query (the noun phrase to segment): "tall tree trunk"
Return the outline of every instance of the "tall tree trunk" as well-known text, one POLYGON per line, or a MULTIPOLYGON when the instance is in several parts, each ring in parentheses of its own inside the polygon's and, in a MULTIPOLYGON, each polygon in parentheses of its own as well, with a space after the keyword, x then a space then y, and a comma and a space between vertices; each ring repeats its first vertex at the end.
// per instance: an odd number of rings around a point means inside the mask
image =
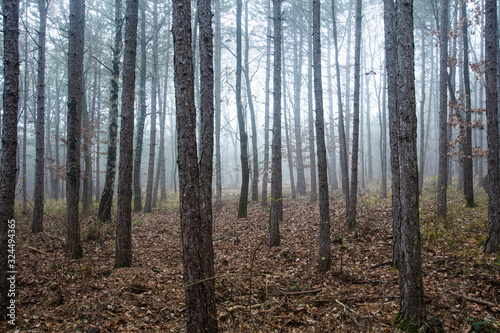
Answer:
MULTIPOLYGON (((91 124, 87 104, 87 95, 84 89, 82 112, 83 118, 83 144, 84 166, 83 180, 82 199, 82 214, 86 213, 90 207, 92 198, 91 183, 92 172, 91 167, 91 154, 90 150, 91 132, 91 124)), ((85 81, 84 84, 85 87, 85 81)))
POLYGON ((253 164, 252 169, 252 197, 251 201, 258 201, 258 178, 259 174, 258 159, 257 134, 256 117, 253 103, 253 99, 251 87, 251 83, 249 69, 249 51, 250 47, 249 38, 248 15, 248 6, 249 0, 245 0, 245 73, 247 93, 248 104, 250 112, 251 125, 252 135, 252 160, 253 164))
MULTIPOLYGON (((27 193, 27 183, 26 185, 27 177, 27 124, 28 104, 29 82, 28 78, 29 76, 28 49, 28 19, 27 21, 28 13, 28 6, 26 6, 26 19, 25 17, 26 25, 24 55, 25 66, 24 71, 24 75, 23 108, 24 115, 23 130, 23 151, 22 166, 23 170, 22 179, 22 184, 23 206, 22 210, 23 214, 27 214, 27 200, 28 202, 27 193)), ((59 92, 56 88, 56 94, 59 92)))
MULTIPOLYGON (((426 84, 426 64, 425 41, 426 34, 425 30, 425 26, 422 26, 421 31, 421 89, 420 110, 419 119, 420 123, 419 154, 419 194, 421 194, 423 189, 424 174, 425 160, 425 133, 424 118, 425 100, 426 96, 425 92, 426 84)), ((426 17, 425 16, 425 8, 426 4, 422 1, 422 18, 426 17)))
POLYGON ((401 209, 400 186, 399 154, 398 152, 399 116, 397 106, 398 101, 397 80, 397 56, 396 33, 396 12, 394 0, 384 0, 384 15, 385 37, 385 53, 387 77, 386 76, 389 117, 390 160, 392 179, 391 185, 392 189, 393 242, 393 267, 399 267, 399 257, 401 242, 400 243, 401 236, 400 232, 401 226, 401 209))
POLYGON ((4 48, 3 57, 3 109, 1 141, 2 145, 0 160, 1 167, 0 172, 0 321, 16 320, 8 316, 7 305, 15 304, 15 299, 9 291, 11 282, 7 279, 15 278, 16 265, 8 264, 9 255, 15 254, 13 247, 9 245, 9 240, 14 239, 9 231, 15 229, 14 213, 16 177, 17 170, 16 161, 16 155, 18 135, 17 131, 18 127, 19 81, 19 1, 15 0, 3 0, 2 4, 3 24, 3 44, 4 48))
POLYGON ((273 37, 274 57, 273 97, 273 118, 272 161, 271 196, 271 205, 269 229, 269 246, 280 246, 280 241, 279 222, 283 219, 282 188, 282 166, 281 143, 281 91, 282 87, 281 82, 281 16, 281 0, 273 0, 274 39, 273 37))
POLYGON ((217 318, 217 309, 215 300, 214 257, 212 234, 213 215, 212 208, 213 151, 214 139, 214 93, 213 40, 212 19, 211 0, 198 0, 199 43, 200 65, 200 106, 201 126, 200 130, 201 154, 199 162, 200 206, 200 220, 199 237, 201 241, 201 250, 198 255, 202 258, 204 295, 199 296, 206 298, 201 310, 203 318, 203 326, 198 327, 197 333, 200 327, 209 332, 217 332, 218 323, 217 318))
POLYGON ((97 107, 95 117, 96 123, 95 121, 96 138, 97 142, 96 143, 96 149, 95 153, 96 167, 95 190, 94 188, 96 202, 99 200, 101 191, 100 190, 101 185, 100 178, 100 158, 101 152, 100 148, 101 134, 100 125, 101 127, 101 76, 102 78, 101 72, 99 68, 96 63, 95 68, 96 73, 97 71, 97 88, 99 92, 97 95, 97 107))
MULTIPOLYGON (((330 51, 331 49, 331 38, 328 38, 327 66, 328 84, 329 114, 328 112, 329 124, 329 135, 326 136, 329 138, 328 143, 329 161, 328 175, 330 183, 332 190, 338 189, 337 175, 336 166, 336 155, 335 132, 334 122, 333 107, 333 86, 332 82, 331 61, 330 51)), ((331 31, 329 28, 329 34, 331 31)))
POLYGON ((347 151, 346 133, 345 132, 344 119, 342 103, 342 96, 340 76, 339 53, 338 38, 336 22, 335 5, 334 0, 332 0, 332 12, 333 32, 335 52, 335 61, 337 84, 337 95, 338 113, 339 121, 338 125, 340 149, 340 161, 342 181, 342 187, 345 198, 346 206, 346 217, 349 210, 349 174, 347 151))
POLYGON ((287 94, 286 73, 286 69, 285 52, 284 43, 282 43, 282 63, 283 65, 282 70, 283 76, 282 80, 283 82, 282 86, 283 92, 283 116, 285 124, 285 138, 287 149, 287 156, 290 182, 291 186, 292 198, 296 199, 295 182, 293 171, 293 159, 289 133, 288 118, 287 94))
POLYGON ((266 68, 265 91, 265 108, 264 131, 264 161, 262 181, 262 205, 264 206, 268 200, 267 191, 268 185, 269 153, 269 134, 270 92, 270 88, 271 48, 271 21, 270 17, 272 16, 271 9, 271 0, 266 0, 267 24, 266 54, 266 68))
POLYGON ((331 263, 330 233, 329 198, 328 186, 327 157, 325 143, 325 136, 323 106, 323 96, 321 74, 321 43, 320 36, 321 32, 320 19, 320 0, 313 0, 313 37, 314 79, 315 104, 316 108, 316 138, 318 154, 319 197, 320 215, 320 242, 318 263, 319 261, 318 273, 325 273, 330 269, 331 263))
POLYGON ((146 73, 147 75, 146 50, 147 43, 146 36, 146 19, 145 14, 146 2, 143 0, 141 7, 141 20, 140 51, 140 84, 139 91, 140 89, 139 100, 140 114, 137 123, 137 131, 135 151, 133 170, 133 181, 134 203, 134 211, 138 212, 143 209, 142 202, 141 171, 141 167, 143 144, 144 128, 146 116, 146 73))
POLYGON ((115 267, 131 267, 132 257, 131 220, 133 153, 134 121, 135 79, 135 72, 137 41, 138 5, 138 0, 126 0, 125 25, 125 38, 124 49, 123 72, 122 108, 120 138, 120 151, 117 205, 116 240, 115 261, 115 267))
POLYGON ((421 242, 419 220, 418 164, 417 157, 417 120, 416 113, 414 67, 413 4, 412 0, 399 0, 397 6, 397 43, 398 73, 397 80, 399 101, 398 108, 400 119, 399 147, 401 190, 401 248, 399 264, 400 294, 400 314, 398 319, 401 330, 412 331, 418 330, 426 320, 421 260, 421 242))
POLYGON ((47 5, 45 0, 38 0, 39 19, 38 58, 37 62, 38 66, 37 71, 37 108, 36 131, 36 159, 34 193, 34 204, 32 228, 32 232, 37 233, 43 231, 44 186, 44 173, 45 161, 44 157, 45 133, 45 62, 46 27, 47 13, 47 5))
POLYGON ((221 50, 222 46, 221 23, 221 0, 215 0, 214 4, 215 10, 215 17, 214 54, 214 94, 215 106, 214 104, 215 112, 215 137, 216 159, 215 165, 216 171, 216 199, 215 206, 216 212, 220 212, 222 208, 222 183, 221 160, 220 132, 221 128, 221 50))
POLYGON ((474 199, 473 178, 472 142, 472 130, 471 123, 472 119, 471 116, 472 110, 470 80, 469 73, 468 26, 467 11, 466 7, 467 5, 465 2, 461 4, 462 19, 463 51, 463 64, 464 80, 466 104, 465 109, 466 114, 465 121, 465 130, 466 134, 464 150, 463 164, 464 170, 463 169, 464 177, 464 193, 468 207, 475 207, 474 199))
POLYGON ((115 182, 116 169, 117 147, 118 119, 118 101, 119 87, 120 61, 120 57, 122 46, 122 4, 121 0, 115 0, 115 15, 114 19, 115 31, 113 51, 112 70, 110 97, 109 126, 109 135, 106 174, 104 188, 101 197, 98 214, 99 221, 111 221, 111 212, 115 182))
MULTIPOLYGON (((310 157, 310 165, 311 187, 311 191, 310 198, 311 202, 315 202, 317 199, 317 190, 316 157, 315 148, 314 131, 313 88, 313 47, 312 30, 308 33, 308 83, 307 81, 308 89, 307 99, 308 101, 308 134, 310 157)), ((312 22, 312 2, 309 2, 310 4, 308 13, 310 22, 312 22)), ((310 29, 312 29, 312 23, 310 24, 310 29)))
POLYGON ((248 194, 249 180, 248 142, 248 136, 245 129, 245 124, 241 94, 242 51, 241 21, 242 11, 242 0, 237 0, 236 29, 236 35, 237 51, 236 56, 237 60, 236 69, 236 92, 237 114, 240 137, 240 155, 242 171, 242 178, 240 196, 238 211, 238 218, 242 218, 247 217, 248 194))
POLYGON ((440 0, 440 77, 439 79, 440 83, 439 92, 440 90, 439 109, 439 153, 438 176, 437 212, 439 216, 446 217, 448 173, 448 160, 447 156, 448 152, 448 145, 447 112, 448 108, 447 97, 447 87, 448 73, 447 69, 448 63, 448 24, 449 0, 440 0))
MULTIPOLYGON (((383 79, 382 103, 381 108, 379 107, 379 116, 381 119, 381 178, 382 198, 387 198, 387 119, 386 114, 387 102, 386 104, 387 98, 386 88, 387 84, 387 72, 385 72, 383 78, 381 75, 381 82, 383 79)), ((382 87, 382 81, 381 84, 382 87)))
POLYGON ((497 16, 497 2, 494 0, 485 0, 485 57, 486 99, 487 131, 488 155, 487 160, 489 181, 488 202, 488 235, 484 247, 485 253, 494 253, 498 251, 500 247, 500 212, 498 203, 500 198, 499 152, 498 115, 497 70, 497 64, 498 40, 496 40, 497 16))
POLYGON ((67 204, 67 241, 66 246, 70 257, 76 259, 81 258, 83 255, 80 233, 79 208, 80 184, 80 151, 81 129, 81 120, 83 104, 83 68, 84 46, 85 6, 84 2, 77 0, 70 0, 70 16, 68 66, 68 104, 67 127, 67 152, 66 156, 67 162, 66 194, 67 204))
MULTIPOLYGON (((304 164, 302 148, 302 135, 301 112, 301 95, 302 79, 303 43, 303 33, 301 28, 297 24, 294 29, 294 43, 293 47, 294 59, 294 120, 295 140, 297 163, 297 191, 298 195, 306 195, 306 185, 304 169, 304 164), (299 41, 297 41, 297 32, 299 32, 299 41)), ((300 20, 300 14, 297 14, 296 20, 300 20)))
MULTIPOLYGON (((372 150, 372 146, 371 121, 370 114, 371 110, 370 105, 370 98, 371 94, 370 89, 370 78, 372 74, 364 75, 365 80, 366 106, 366 113, 365 111, 366 119, 366 126, 367 150, 367 170, 367 178, 370 182, 373 178, 373 162, 372 164, 373 157, 372 150)), ((372 59, 371 66, 370 70, 373 70, 373 56, 372 59)), ((366 66, 366 58, 365 59, 364 63, 366 66)), ((367 52, 364 53, 367 58, 367 52)))
POLYGON ((355 39, 355 57, 354 80, 354 105, 353 124, 352 157, 351 167, 352 173, 351 172, 350 198, 348 218, 348 227, 351 232, 356 228, 356 224, 358 179, 358 159, 359 137, 360 93, 360 75, 361 41, 361 23, 362 15, 361 0, 356 0, 355 39))
POLYGON ((154 171, 154 167, 156 147, 156 138, 157 98, 158 72, 158 9, 157 0, 154 1, 153 16, 153 61, 151 91, 151 125, 149 155, 149 159, 147 183, 144 211, 146 213, 150 213, 152 209, 153 189, 154 171))

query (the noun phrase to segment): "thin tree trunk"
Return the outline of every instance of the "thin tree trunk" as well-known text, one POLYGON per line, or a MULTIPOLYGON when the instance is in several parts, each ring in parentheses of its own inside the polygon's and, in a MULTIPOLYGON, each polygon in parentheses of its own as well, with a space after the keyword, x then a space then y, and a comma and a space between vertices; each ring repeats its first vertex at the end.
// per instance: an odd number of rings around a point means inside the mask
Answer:
POLYGON ((281 45, 282 41, 281 30, 281 0, 273 0, 274 40, 274 60, 273 95, 273 123, 272 156, 271 200, 271 205, 269 229, 269 246, 280 246, 280 241, 279 222, 283 220, 282 187, 282 165, 281 142, 281 95, 282 91, 281 76, 281 45))
POLYGON ((100 148, 101 134, 100 125, 101 127, 101 76, 102 78, 101 72, 99 68, 96 63, 95 69, 98 74, 97 77, 98 82, 97 85, 99 93, 98 92, 97 99, 96 120, 95 125, 96 123, 95 131, 96 129, 96 140, 97 138, 96 147, 95 157, 96 163, 96 167, 95 192, 95 198, 96 202, 99 200, 101 191, 100 190, 100 158, 101 152, 100 148))
MULTIPOLYGON (((422 26, 421 31, 421 88, 420 111, 419 117, 420 125, 420 132, 419 163, 419 194, 421 194, 423 189, 424 174, 425 160, 425 135, 424 116, 425 102, 426 94, 425 96, 426 80, 426 62, 425 43, 425 39, 426 35, 424 26, 422 26)), ((425 17, 425 4, 426 3, 422 2, 422 17, 425 17)))
POLYGON ((287 100, 286 95, 287 97, 287 93, 286 86, 287 88, 286 79, 286 67, 284 43, 282 43, 282 62, 283 66, 282 71, 282 79, 283 83, 282 86, 284 99, 283 97, 283 116, 285 124, 285 138, 287 149, 287 158, 288 162, 289 174, 291 186, 292 198, 296 199, 295 182, 293 171, 293 159, 290 140, 288 121, 288 111, 287 100))
POLYGON ((320 35, 321 31, 320 22, 320 0, 313 0, 313 31, 314 85, 316 113, 316 138, 318 153, 319 198, 320 214, 320 233, 319 237, 320 241, 318 263, 319 261, 318 273, 325 273, 329 270, 331 265, 330 230, 330 220, 328 183, 327 162, 327 156, 325 144, 325 136, 323 106, 323 96, 321 74, 321 44, 320 35))
MULTIPOLYGON (((82 113, 83 117, 83 144, 84 166, 83 180, 82 199, 82 214, 86 213, 90 207, 92 198, 91 185, 91 178, 92 174, 91 167, 90 136, 91 135, 90 122, 87 104, 87 96, 84 89, 83 101, 82 113)), ((85 90, 85 81, 84 83, 84 88, 85 90)))
POLYGON ((214 92, 215 106, 214 104, 215 112, 215 137, 216 159, 215 165, 216 171, 216 197, 215 208, 216 212, 220 212, 222 208, 222 183, 221 160, 220 129, 221 131, 221 51, 222 45, 221 41, 222 37, 221 32, 221 0, 215 0, 214 4, 215 10, 215 33, 214 40, 215 46, 214 51, 214 92))
POLYGON ((271 21, 270 17, 272 16, 271 9, 271 0, 266 0, 266 12, 268 13, 267 20, 267 28, 266 51, 266 68, 265 91, 265 108, 264 131, 264 161, 262 183, 262 206, 264 206, 268 200, 267 191, 267 185, 269 181, 268 177, 269 163, 269 135, 270 91, 270 75, 271 61, 270 63, 271 55, 271 21))
MULTIPOLYGON (((332 83, 331 60, 330 54, 331 46, 331 38, 327 38, 328 42, 327 62, 328 88, 329 110, 329 129, 330 129, 328 137, 329 139, 328 149, 330 162, 329 161, 328 175, 332 190, 338 189, 337 175, 336 166, 336 158, 335 129, 334 125, 333 104, 333 87, 332 83)), ((329 30, 330 34, 331 32, 330 28, 329 30)))
POLYGON ((45 147, 45 62, 46 27, 47 11, 46 0, 38 0, 39 20, 40 18, 39 29, 37 71, 37 108, 36 131, 36 159, 34 193, 34 204, 32 228, 33 233, 43 232, 44 187, 45 147))
POLYGON ((361 41, 361 23, 362 15, 361 0, 356 0, 356 10, 355 33, 355 58, 354 81, 354 104, 353 127, 352 154, 351 170, 352 170, 351 176, 350 197, 348 220, 348 227, 351 232, 356 228, 356 224, 358 179, 358 160, 359 138, 359 122, 360 108, 359 104, 360 100, 360 75, 361 41))
MULTIPOLYGON (((22 169, 23 167, 22 182, 23 208, 22 210, 23 214, 27 214, 27 183, 26 185, 27 177, 27 121, 28 105, 29 79, 28 81, 29 74, 28 51, 28 31, 26 31, 25 36, 24 61, 25 61, 24 76, 23 106, 24 117, 23 132, 23 148, 22 169)), ((28 6, 26 6, 26 29, 28 29, 28 6)), ((56 88, 56 94, 58 94, 58 90, 56 88)))
MULTIPOLYGON (((310 159, 311 192, 310 197, 311 202, 314 202, 318 199, 317 192, 316 155, 315 150, 314 130, 313 89, 313 48, 312 31, 310 31, 308 38, 308 93, 307 97, 308 101, 308 132, 310 159)), ((312 2, 310 2, 309 11, 309 20, 313 21, 312 20, 312 2)), ((310 26, 312 30, 312 23, 310 26)))

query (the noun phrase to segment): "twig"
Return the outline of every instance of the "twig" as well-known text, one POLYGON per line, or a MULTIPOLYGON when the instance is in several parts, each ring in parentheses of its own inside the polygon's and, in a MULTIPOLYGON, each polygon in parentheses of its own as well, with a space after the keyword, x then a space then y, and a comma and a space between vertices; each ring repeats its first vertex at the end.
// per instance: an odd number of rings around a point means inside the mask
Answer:
POLYGON ((387 265, 391 265, 392 263, 392 261, 388 261, 384 262, 371 266, 370 269, 374 269, 379 267, 387 265))
POLYGON ((456 297, 465 299, 466 300, 482 305, 490 307, 496 307, 496 305, 494 303, 480 299, 476 298, 473 298, 468 296, 462 295, 452 291, 447 291, 451 294, 456 297))
POLYGON ((340 305, 343 306, 344 310, 344 314, 351 319, 351 320, 355 325, 357 329, 358 332, 362 331, 357 320, 349 311, 352 311, 344 304, 337 299, 334 300, 340 305))
POLYGON ((319 288, 321 289, 315 289, 303 291, 291 292, 287 292, 277 289, 280 293, 288 296, 289 295, 296 295, 307 294, 319 292, 323 289, 319 288))
POLYGON ((47 255, 47 253, 41 250, 28 246, 27 247, 27 248, 34 251, 42 254, 47 255))

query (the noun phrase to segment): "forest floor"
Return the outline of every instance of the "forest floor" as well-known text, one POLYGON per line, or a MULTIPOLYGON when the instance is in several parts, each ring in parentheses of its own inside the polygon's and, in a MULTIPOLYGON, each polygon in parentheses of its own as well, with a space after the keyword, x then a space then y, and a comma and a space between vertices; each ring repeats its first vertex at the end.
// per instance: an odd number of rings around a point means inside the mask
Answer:
MULTIPOLYGON (((336 191, 331 202, 333 266, 326 275, 317 274, 319 219, 318 203, 310 203, 308 197, 284 198, 284 221, 280 224, 281 246, 269 249, 267 236, 269 208, 254 202, 249 202, 249 218, 236 219, 237 197, 226 198, 222 212, 215 215, 214 238, 217 306, 220 332, 396 332, 394 321, 399 309, 398 272, 386 263, 392 258, 391 216, 390 199, 381 199, 379 195, 366 192, 358 199, 358 232, 347 233, 342 193, 336 191)), ((28 218, 18 217, 17 258, 17 327, 0 326, 0 331, 19 332, 184 332, 185 318, 179 214, 175 199, 171 199, 169 206, 157 209, 151 214, 133 213, 133 267, 114 270, 114 224, 99 224, 90 214, 83 218, 82 233, 85 257, 79 260, 68 260, 65 251, 65 207, 60 203, 48 202, 44 233, 31 234, 28 218)), ((478 189, 477 208, 466 208, 457 193, 450 195, 448 219, 443 221, 435 219, 435 195, 425 194, 421 200, 421 217, 423 276, 428 317, 435 326, 443 325, 445 332, 498 332, 500 325, 500 255, 486 255, 481 251, 486 235, 486 197, 482 189, 478 189)))

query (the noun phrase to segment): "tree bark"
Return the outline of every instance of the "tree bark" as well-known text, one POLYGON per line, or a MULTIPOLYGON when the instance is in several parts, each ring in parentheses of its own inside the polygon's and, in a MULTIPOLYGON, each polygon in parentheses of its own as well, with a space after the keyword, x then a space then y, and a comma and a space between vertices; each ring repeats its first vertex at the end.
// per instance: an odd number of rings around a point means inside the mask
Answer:
POLYGON ((132 262, 131 218, 132 188, 133 152, 134 122, 135 80, 135 71, 137 40, 138 6, 138 0, 126 0, 125 25, 125 38, 124 49, 123 72, 122 108, 120 138, 120 152, 117 200, 116 242, 115 259, 115 268, 131 266, 132 262))
POLYGON ((114 23, 115 31, 113 51, 112 70, 110 97, 109 126, 109 130, 108 149, 106 173, 104 187, 101 197, 98 214, 98 219, 106 222, 111 220, 111 211, 115 184, 117 149, 118 117, 118 102, 119 86, 120 64, 120 57, 122 46, 122 4, 121 0, 115 0, 115 12, 114 23))
POLYGON ((266 205, 268 198, 267 191, 269 179, 268 180, 269 160, 269 135, 270 91, 270 84, 271 52, 271 21, 270 17, 272 16, 271 9, 271 0, 266 0, 266 12, 268 13, 267 24, 266 54, 266 68, 265 91, 265 107, 264 130, 264 161, 262 181, 262 206, 266 205))
POLYGON ((286 73, 286 67, 285 52, 284 43, 282 43, 282 60, 283 66, 282 70, 283 76, 282 80, 283 82, 282 86, 283 92, 283 114, 285 129, 285 138, 286 144, 288 165, 289 171, 289 175, 291 187, 292 197, 294 199, 296 198, 295 181, 293 171, 293 159, 291 146, 290 139, 288 121, 288 114, 287 97, 286 99, 287 94, 286 73))
POLYGON ((9 321, 7 306, 15 302, 15 298, 9 295, 10 283, 8 278, 15 277, 15 273, 8 273, 16 270, 16 267, 9 264, 9 254, 15 254, 11 245, 9 248, 9 239, 16 239, 11 237, 13 228, 15 228, 14 213, 16 177, 17 170, 16 161, 16 153, 18 141, 18 128, 19 80, 19 2, 15 0, 3 0, 2 4, 3 24, 3 44, 4 48, 3 59, 3 109, 1 141, 2 145, 0 156, 1 165, 0 174, 0 321, 9 321))
MULTIPOLYGON (((313 88, 313 49, 312 28, 312 24, 310 26, 311 30, 308 35, 308 84, 308 93, 307 97, 308 103, 308 136, 309 144, 310 166, 311 186, 310 201, 314 202, 318 199, 317 190, 316 157, 315 148, 314 131, 313 88)), ((309 10, 309 19, 311 23, 312 23, 312 14, 313 12, 312 6, 312 2, 308 2, 310 3, 309 10)))
POLYGON ((47 9, 47 5, 45 0, 38 0, 39 19, 38 58, 37 62, 38 66, 37 71, 37 107, 36 130, 36 160, 35 173, 34 196, 34 205, 32 227, 32 233, 43 232, 44 187, 45 147, 45 74, 45 56, 47 9))
POLYGON ((215 10, 215 30, 214 41, 215 45, 214 62, 214 92, 215 106, 214 104, 215 112, 215 137, 216 159, 215 165, 216 171, 216 199, 215 206, 216 212, 220 212, 222 208, 222 183, 221 160, 220 130, 221 128, 221 52, 222 46, 221 23, 221 0, 215 0, 214 4, 215 10))
POLYGON ((320 19, 320 0, 313 0, 313 47, 314 69, 314 85, 316 113, 316 138, 318 154, 319 197, 320 215, 320 233, 319 237, 320 241, 318 263, 318 273, 325 273, 331 268, 330 228, 328 180, 327 161, 327 157, 325 143, 324 114, 323 105, 323 96, 321 74, 321 43, 320 36, 321 32, 320 19))
POLYGON ((496 40, 497 16, 497 4, 495 0, 485 0, 485 51, 486 105, 487 127, 487 142, 488 150, 487 165, 489 181, 488 202, 488 233, 484 248, 485 253, 494 253, 498 251, 500 247, 500 209, 499 205, 500 193, 499 154, 498 113, 497 72, 497 64, 498 40, 496 40))
POLYGON ((274 40, 273 38, 274 56, 273 95, 273 118, 272 161, 271 196, 271 205, 269 231, 269 246, 280 246, 280 241, 279 223, 283 218, 282 189, 282 166, 281 143, 281 88, 282 90, 281 80, 281 0, 273 0, 274 40))
POLYGON ((84 2, 76 0, 70 0, 70 19, 68 65, 68 99, 67 132, 67 173, 66 188, 67 210, 67 241, 66 246, 70 257, 76 259, 83 257, 83 252, 80 235, 79 207, 80 185, 80 151, 81 129, 81 120, 83 104, 83 67, 84 45, 85 7, 84 2))

